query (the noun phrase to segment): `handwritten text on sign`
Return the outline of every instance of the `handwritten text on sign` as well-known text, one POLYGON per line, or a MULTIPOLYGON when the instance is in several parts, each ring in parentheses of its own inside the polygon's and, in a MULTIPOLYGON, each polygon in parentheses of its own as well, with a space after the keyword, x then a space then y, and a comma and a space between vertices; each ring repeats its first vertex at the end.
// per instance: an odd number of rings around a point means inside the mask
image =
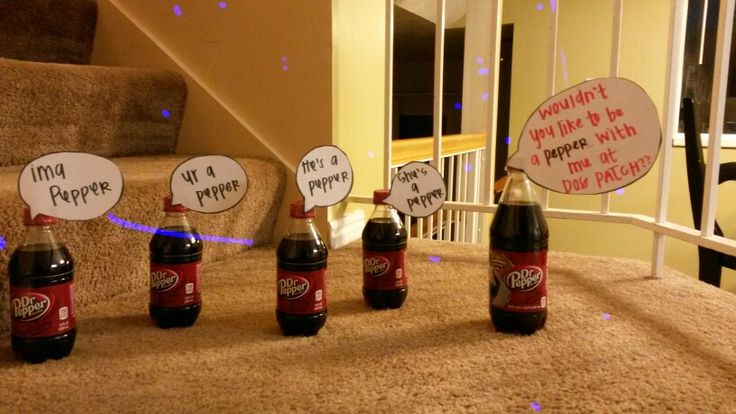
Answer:
POLYGON ((186 160, 177 167, 172 174, 170 184, 173 204, 181 204, 194 211, 205 213, 216 213, 230 209, 243 199, 247 189, 247 176, 241 165, 236 161, 228 157, 220 155, 210 155, 197 157, 186 160))
POLYGON ((42 214, 70 220, 87 220, 100 216, 113 207, 121 198, 123 187, 123 177, 118 167, 111 160, 91 154, 78 152, 61 152, 44 155, 34 160, 25 166, 20 175, 18 185, 21 198, 29 205, 32 217, 42 214))
POLYGON ((646 174, 656 159, 661 143, 660 124, 656 108, 649 97, 640 86, 628 80, 619 78, 591 79, 550 98, 537 108, 524 127, 519 143, 519 150, 509 160, 507 165, 525 171, 532 180, 541 186, 557 192, 575 194, 595 194, 608 192, 632 183, 646 174))
POLYGON ((310 151, 302 158, 297 167, 296 179, 299 190, 305 198, 304 206, 305 212, 316 206, 330 206, 338 203, 345 199, 352 189, 353 181, 353 172, 352 167, 346 154, 336 146, 320 146, 310 151))
POLYGON ((431 165, 419 162, 412 162, 400 168, 392 180, 391 191, 385 202, 392 205, 398 210, 405 214, 415 217, 425 217, 434 213, 442 207, 446 197, 446 189, 444 181, 440 173, 431 165))

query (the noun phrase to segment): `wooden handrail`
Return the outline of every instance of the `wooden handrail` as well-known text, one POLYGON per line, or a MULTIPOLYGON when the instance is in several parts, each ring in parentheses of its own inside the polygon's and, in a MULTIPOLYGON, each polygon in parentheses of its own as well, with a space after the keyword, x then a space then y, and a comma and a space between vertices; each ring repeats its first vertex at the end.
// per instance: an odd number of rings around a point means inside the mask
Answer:
MULTIPOLYGON (((433 151, 433 137, 422 137, 420 138, 411 138, 396 140, 392 140, 392 168, 401 166, 412 161, 427 161, 432 159, 433 151)), ((485 149, 486 139, 486 135, 482 133, 477 133, 473 134, 466 134, 446 135, 442 137, 442 156, 451 156, 459 154, 478 150, 485 149)), ((507 177, 505 176, 494 182, 494 193, 500 193, 503 189, 505 185, 507 177)))
MULTIPOLYGON (((426 161, 432 159, 433 149, 433 137, 425 137, 421 138, 415 138, 392 140, 392 167, 397 167, 412 161, 426 161)), ((446 135, 441 137, 442 143, 442 156, 448 156, 484 149, 486 142, 486 136, 482 133, 468 134, 446 135)))

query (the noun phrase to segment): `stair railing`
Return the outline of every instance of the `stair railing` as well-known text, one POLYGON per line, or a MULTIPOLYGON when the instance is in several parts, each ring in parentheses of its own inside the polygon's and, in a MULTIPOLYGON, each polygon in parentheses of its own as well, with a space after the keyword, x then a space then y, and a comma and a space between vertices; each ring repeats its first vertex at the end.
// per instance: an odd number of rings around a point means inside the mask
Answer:
MULTIPOLYGON (((446 201, 466 203, 479 203, 481 199, 481 174, 485 152, 486 137, 484 133, 447 135, 442 137, 442 155, 439 160, 438 170, 444 178, 447 191, 446 201)), ((480 243, 482 239, 480 222, 481 218, 480 213, 448 209, 442 209, 430 217, 414 219, 408 216, 404 216, 404 222, 410 237, 427 238, 457 242, 480 243)), ((392 152, 393 156, 390 173, 392 178, 403 165, 413 161, 430 163, 433 158, 433 137, 392 140, 392 152)))

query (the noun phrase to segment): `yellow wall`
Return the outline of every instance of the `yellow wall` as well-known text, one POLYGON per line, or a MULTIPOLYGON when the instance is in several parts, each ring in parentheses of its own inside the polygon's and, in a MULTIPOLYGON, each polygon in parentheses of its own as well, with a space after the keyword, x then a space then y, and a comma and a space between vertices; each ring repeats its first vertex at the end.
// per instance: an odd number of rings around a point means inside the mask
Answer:
MULTIPOLYGON (((347 153, 354 170, 354 181, 352 193, 359 195, 371 195, 373 190, 383 187, 382 173, 384 154, 385 121, 384 116, 385 60, 385 3, 381 1, 349 0, 333 0, 333 121, 334 143, 347 153)), ((332 216, 339 217, 347 211, 362 207, 367 217, 373 209, 368 205, 348 205, 344 203, 331 209, 332 216)))
MULTIPOLYGON (((172 2, 141 0, 101 0, 97 35, 93 57, 94 64, 149 67, 175 70, 185 75, 189 91, 185 115, 177 149, 179 153, 220 153, 233 156, 244 155, 278 158, 292 171, 300 158, 313 147, 332 143, 332 58, 331 5, 329 1, 293 0, 269 0, 227 1, 226 9, 220 9, 216 1, 178 0, 182 15, 175 15, 172 2)), ((288 202, 298 196, 290 171, 290 177, 275 233, 279 237, 288 221, 288 202)), ((323 216, 320 227, 324 235, 326 228, 323 216)))
MULTIPOLYGON (((529 114, 546 98, 548 66, 549 28, 551 24, 549 3, 535 0, 504 1, 504 23, 514 23, 514 41, 511 110, 511 137, 518 137, 529 114), (543 4, 543 10, 537 11, 537 4, 543 4)), ((609 76, 610 49, 613 10, 611 0, 563 0, 560 6, 556 91, 562 90, 590 78, 609 76), (564 49, 566 60, 567 80, 564 79, 560 55, 564 49)), ((624 1, 620 76, 633 80, 647 91, 661 114, 665 98, 666 66, 671 0, 624 1)), ((553 249, 591 254, 632 257, 650 260, 653 239, 648 232, 631 226, 550 219, 551 245, 553 249)), ((654 217, 659 163, 642 179, 627 187, 623 195, 612 194, 611 211, 640 213, 654 217)), ((692 226, 685 169, 684 152, 683 148, 673 148, 669 221, 692 226)), ((666 264, 693 276, 697 276, 697 248, 693 245, 668 238, 666 244, 666 264)), ((551 193, 550 207, 600 210, 600 196, 574 196, 551 193)), ((726 233, 736 235, 736 206, 726 201, 725 193, 736 189, 721 186, 718 218, 722 219, 726 233)), ((736 292, 736 272, 724 271, 724 288, 736 292)), ((736 150, 723 150, 721 154, 722 161, 736 161, 736 150)))

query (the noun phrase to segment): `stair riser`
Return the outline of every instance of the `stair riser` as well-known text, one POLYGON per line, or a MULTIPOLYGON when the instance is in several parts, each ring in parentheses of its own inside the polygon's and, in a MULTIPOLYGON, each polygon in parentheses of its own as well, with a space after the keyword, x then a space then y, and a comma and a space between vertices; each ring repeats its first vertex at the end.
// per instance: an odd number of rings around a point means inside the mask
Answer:
POLYGON ((0 57, 30 61, 61 63, 90 64, 97 19, 97 3, 93 0, 0 0, 0 57))
POLYGON ((45 153, 60 151, 84 151, 107 157, 174 153, 186 98, 186 86, 180 75, 174 73, 148 70, 34 63, 0 59, 0 160, 0 166, 22 165, 45 153))

